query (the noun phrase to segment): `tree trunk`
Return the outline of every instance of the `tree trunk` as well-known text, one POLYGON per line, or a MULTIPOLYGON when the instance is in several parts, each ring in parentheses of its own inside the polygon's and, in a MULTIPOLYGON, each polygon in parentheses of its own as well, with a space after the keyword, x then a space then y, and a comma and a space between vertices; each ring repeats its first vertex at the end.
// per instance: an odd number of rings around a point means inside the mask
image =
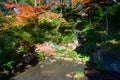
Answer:
MULTIPOLYGON (((36 33, 38 26, 38 19, 35 19, 35 26, 34 30, 36 33)), ((34 0, 34 7, 38 6, 37 5, 37 0, 34 0)))
POLYGON ((36 8, 37 4, 37 0, 34 0, 34 5, 36 8))
POLYGON ((109 25, 108 18, 108 14, 106 14, 106 30, 105 39, 105 43, 108 39, 108 33, 109 25))
POLYGON ((15 4, 17 4, 17 0, 15 0, 15 4))
POLYGON ((35 26, 34 30, 36 33, 38 26, 38 19, 36 19, 35 22, 35 26))
POLYGON ((71 0, 71 4, 73 10, 74 7, 74 0, 71 0))

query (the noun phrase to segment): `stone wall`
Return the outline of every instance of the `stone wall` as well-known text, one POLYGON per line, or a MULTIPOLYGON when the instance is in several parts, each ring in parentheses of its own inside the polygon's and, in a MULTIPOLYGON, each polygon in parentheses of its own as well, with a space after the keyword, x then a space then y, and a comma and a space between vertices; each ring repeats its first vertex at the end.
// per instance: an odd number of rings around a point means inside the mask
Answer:
POLYGON ((103 51, 100 49, 98 49, 95 53, 94 51, 91 57, 91 61, 97 64, 100 64, 99 62, 103 63, 101 65, 102 67, 103 68, 108 70, 115 71, 120 73, 120 58, 118 58, 118 57, 115 53, 111 52, 103 51))

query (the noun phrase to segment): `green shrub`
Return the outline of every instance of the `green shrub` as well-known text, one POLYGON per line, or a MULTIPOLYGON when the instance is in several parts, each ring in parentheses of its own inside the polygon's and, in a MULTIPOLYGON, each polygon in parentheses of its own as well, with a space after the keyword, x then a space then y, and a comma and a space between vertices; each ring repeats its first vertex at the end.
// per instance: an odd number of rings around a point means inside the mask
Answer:
POLYGON ((84 51, 87 52, 91 52, 96 51, 97 47, 96 43, 94 42, 87 42, 89 43, 85 43, 84 47, 84 51))
POLYGON ((40 60, 44 60, 45 58, 45 56, 43 52, 38 52, 37 55, 39 59, 40 60))
POLYGON ((17 48, 17 47, 19 43, 16 37, 13 32, 7 31, 2 30, 0 33, 0 66, 1 64, 0 68, 2 68, 6 66, 7 67, 11 69, 12 69, 12 65, 15 60, 15 58, 17 55, 17 50, 16 52, 17 48))
POLYGON ((78 58, 80 57, 80 53, 79 55, 76 51, 70 50, 69 50, 65 53, 68 55, 73 58, 73 59, 78 58))
POLYGON ((86 26, 85 24, 83 31, 82 29, 83 35, 84 35, 87 42, 92 42, 90 41, 94 42, 93 41, 97 43, 98 41, 98 43, 102 42, 102 38, 101 40, 102 36, 102 34, 98 32, 102 29, 98 29, 99 27, 100 26, 96 26, 96 27, 92 25, 88 24, 86 26))
POLYGON ((83 62, 88 62, 90 60, 90 56, 85 56, 82 58, 83 62))
POLYGON ((74 78, 78 79, 77 78, 79 79, 85 76, 84 73, 85 72, 80 71, 76 71, 74 75, 74 78))
POLYGON ((10 61, 8 62, 2 65, 4 66, 1 67, 5 68, 3 67, 7 67, 7 68, 12 70, 13 68, 14 70, 13 64, 16 62, 12 61, 10 61))

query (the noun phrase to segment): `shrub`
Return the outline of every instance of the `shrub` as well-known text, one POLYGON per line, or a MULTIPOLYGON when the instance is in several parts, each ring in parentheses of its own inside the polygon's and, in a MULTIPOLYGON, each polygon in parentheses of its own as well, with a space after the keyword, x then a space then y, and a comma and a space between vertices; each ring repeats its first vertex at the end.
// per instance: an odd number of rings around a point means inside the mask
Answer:
POLYGON ((1 66, 0 67, 1 67, 5 66, 11 69, 12 69, 12 64, 15 59, 16 55, 17 55, 16 50, 18 48, 16 48, 18 44, 18 42, 15 35, 13 35, 15 34, 9 31, 1 31, 0 34, 0 62, 1 66))
POLYGON ((44 60, 45 58, 45 54, 43 52, 39 52, 38 54, 37 52, 37 58, 38 56, 39 60, 44 60))

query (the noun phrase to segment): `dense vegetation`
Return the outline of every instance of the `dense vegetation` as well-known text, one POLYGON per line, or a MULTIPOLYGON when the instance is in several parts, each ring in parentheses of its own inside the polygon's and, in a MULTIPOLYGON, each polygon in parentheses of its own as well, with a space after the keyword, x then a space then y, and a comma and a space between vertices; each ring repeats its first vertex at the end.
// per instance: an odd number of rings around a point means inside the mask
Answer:
MULTIPOLYGON (((20 62, 22 62, 20 55, 22 54, 35 53, 34 46, 34 45, 39 43, 43 43, 47 41, 50 41, 57 44, 66 46, 67 44, 76 38, 79 38, 80 42, 78 48, 76 48, 76 51, 80 54, 84 55, 88 55, 93 52, 96 51, 97 47, 101 47, 102 50, 107 51, 111 51, 115 52, 119 57, 120 55, 120 31, 120 27, 119 29, 120 23, 120 3, 116 1, 112 0, 108 1, 104 0, 92 0, 94 1, 88 0, 73 0, 74 4, 73 5, 71 0, 61 0, 61 2, 56 2, 55 0, 51 0, 48 4, 43 0, 38 1, 36 0, 35 4, 33 0, 14 0, 18 3, 14 5, 5 3, 4 2, 4 6, 1 6, 3 3, 1 0, 0 8, 0 75, 2 71, 2 73, 6 73, 7 74, 6 70, 10 71, 14 69, 15 69, 15 63, 20 62), (17 11, 13 10, 17 8, 17 11), (23 4, 18 4, 20 3, 25 3, 23 4), (5 9, 7 9, 7 13, 6 11, 5 9), (79 36, 76 35, 78 34, 79 36)), ((74 52, 69 52, 74 54, 76 54, 76 52, 72 51, 74 52)), ((13 4, 12 0, 10 0, 13 4)))

